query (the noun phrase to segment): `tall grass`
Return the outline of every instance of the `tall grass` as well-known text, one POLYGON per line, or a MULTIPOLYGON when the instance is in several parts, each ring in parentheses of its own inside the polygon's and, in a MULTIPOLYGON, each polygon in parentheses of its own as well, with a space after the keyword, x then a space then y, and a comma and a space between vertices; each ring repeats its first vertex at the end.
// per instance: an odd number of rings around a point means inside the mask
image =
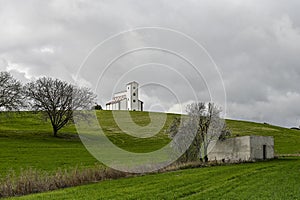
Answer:
POLYGON ((114 179, 128 176, 128 173, 122 172, 101 166, 95 166, 94 168, 84 169, 79 169, 79 167, 69 170, 66 169, 64 170, 59 169, 53 174, 34 169, 22 170, 18 176, 13 170, 5 177, 1 179, 0 186, 0 197, 6 197, 17 196, 48 191, 69 187, 71 187, 100 181, 110 179, 114 179))

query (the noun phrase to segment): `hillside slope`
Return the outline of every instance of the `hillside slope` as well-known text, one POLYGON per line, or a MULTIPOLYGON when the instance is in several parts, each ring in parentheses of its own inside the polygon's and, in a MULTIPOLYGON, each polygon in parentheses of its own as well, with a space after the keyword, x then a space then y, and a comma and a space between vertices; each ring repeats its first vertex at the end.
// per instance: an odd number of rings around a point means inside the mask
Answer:
POLYGON ((243 121, 227 120, 227 124, 229 128, 230 128, 232 132, 232 136, 256 135, 269 136, 273 136, 275 141, 275 152, 277 155, 280 154, 300 154, 300 131, 280 127, 266 124, 250 122, 243 121))
MULTIPOLYGON (((48 171, 52 171, 58 168, 65 168, 77 166, 87 167, 99 162, 91 156, 82 144, 77 135, 74 125, 70 125, 60 131, 60 138, 52 138, 50 122, 45 120, 41 113, 22 112, 20 113, 0 113, 0 156, 1 160, 0 169, 0 174, 5 174, 11 169, 16 170, 34 168, 48 171)), ((115 144, 124 149, 134 152, 149 152, 160 148, 169 142, 169 139, 165 132, 172 120, 179 115, 171 114, 167 114, 167 120, 164 126, 158 134, 151 138, 143 139, 130 136, 122 132, 116 124, 110 111, 98 111, 97 114, 101 125, 106 134, 115 144)), ((227 120, 228 127, 232 130, 233 135, 272 135, 275 139, 275 150, 277 154, 293 154, 300 153, 300 132, 298 131, 268 125, 239 121, 227 120)), ((148 112, 130 112, 134 122, 142 126, 147 125, 150 121, 148 112)), ((162 114, 154 112, 154 116, 159 118, 162 114)))

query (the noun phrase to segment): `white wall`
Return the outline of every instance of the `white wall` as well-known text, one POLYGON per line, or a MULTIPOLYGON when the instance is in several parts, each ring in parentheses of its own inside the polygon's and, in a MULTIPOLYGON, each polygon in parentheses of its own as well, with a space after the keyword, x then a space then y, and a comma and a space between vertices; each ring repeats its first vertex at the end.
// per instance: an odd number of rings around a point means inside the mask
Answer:
POLYGON ((263 147, 265 144, 266 148, 266 158, 269 159, 274 158, 274 141, 273 137, 269 136, 270 137, 262 136, 250 136, 251 152, 251 158, 249 159, 263 159, 263 147))
POLYGON ((127 99, 122 99, 124 100, 120 101, 120 110, 127 110, 127 99))
POLYGON ((244 136, 242 137, 230 138, 223 141, 217 141, 216 145, 212 149, 212 151, 208 153, 208 159, 212 161, 215 160, 221 161, 221 160, 225 159, 225 161, 243 161, 258 160, 263 159, 263 145, 266 145, 266 159, 270 159, 274 158, 274 141, 273 137, 257 136, 244 136))
POLYGON ((245 160, 249 160, 250 158, 250 150, 251 152, 250 145, 250 136, 246 136, 244 137, 240 137, 227 139, 223 141, 217 141, 211 152, 208 153, 208 159, 212 161, 212 160, 216 160, 220 161, 225 158, 225 161, 234 161, 245 160))
POLYGON ((126 86, 127 91, 126 96, 127 94, 127 100, 128 110, 134 110, 138 111, 139 109, 138 92, 138 83, 136 82, 130 82, 132 83, 128 83, 126 86))

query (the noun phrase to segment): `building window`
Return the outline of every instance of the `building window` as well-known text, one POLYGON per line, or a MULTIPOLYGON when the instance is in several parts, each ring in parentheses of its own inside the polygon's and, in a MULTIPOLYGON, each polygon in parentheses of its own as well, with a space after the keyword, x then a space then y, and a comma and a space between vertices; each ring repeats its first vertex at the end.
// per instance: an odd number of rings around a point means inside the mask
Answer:
POLYGON ((136 87, 133 87, 133 89, 136 89, 136 87))
POLYGON ((134 104, 136 101, 137 100, 133 100, 134 104))
POLYGON ((136 96, 136 93, 133 93, 133 96, 136 96))

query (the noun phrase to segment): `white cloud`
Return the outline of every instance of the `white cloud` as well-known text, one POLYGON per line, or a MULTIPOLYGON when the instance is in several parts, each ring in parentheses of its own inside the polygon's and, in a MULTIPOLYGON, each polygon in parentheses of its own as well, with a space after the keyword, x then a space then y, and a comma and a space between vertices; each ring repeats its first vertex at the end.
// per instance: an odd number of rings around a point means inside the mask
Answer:
POLYGON ((53 54, 54 53, 54 49, 50 47, 44 47, 40 49, 40 52, 44 53, 48 53, 53 54))
POLYGON ((2 71, 6 71, 10 72, 14 75, 21 79, 21 81, 25 81, 25 82, 31 79, 32 79, 33 76, 29 73, 29 68, 27 67, 22 66, 16 63, 12 63, 11 61, 7 61, 7 60, 2 58, 1 60, 0 58, 0 70, 2 71))
POLYGON ((187 101, 189 102, 180 103, 172 105, 167 112, 170 113, 185 114, 186 114, 186 109, 187 105, 191 104, 192 103, 194 102, 192 101, 187 101))
POLYGON ((84 87, 93 88, 93 86, 91 82, 86 80, 86 79, 83 78, 79 76, 77 76, 73 74, 71 75, 72 79, 72 82, 75 83, 80 87, 84 87))

